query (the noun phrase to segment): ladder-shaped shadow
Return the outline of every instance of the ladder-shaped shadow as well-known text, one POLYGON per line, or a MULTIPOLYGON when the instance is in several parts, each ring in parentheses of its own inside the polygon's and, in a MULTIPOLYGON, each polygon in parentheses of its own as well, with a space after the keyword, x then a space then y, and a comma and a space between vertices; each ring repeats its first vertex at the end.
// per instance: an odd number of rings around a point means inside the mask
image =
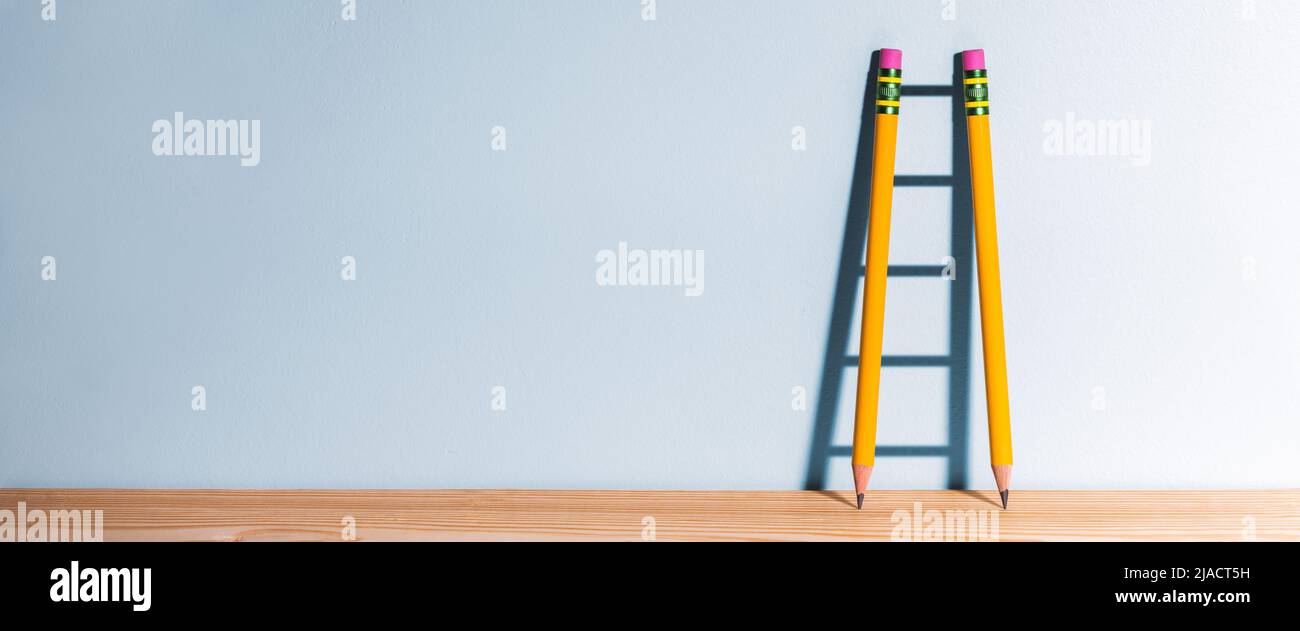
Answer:
MULTIPOLYGON (((967 468, 970 373, 971 287, 973 244, 973 227, 960 54, 953 56, 953 85, 907 85, 905 78, 902 87, 904 113, 909 97, 945 97, 952 100, 951 174, 947 175, 895 175, 895 187, 949 187, 951 191, 950 244, 955 273, 950 280, 943 277, 944 265, 889 265, 889 277, 933 277, 936 282, 949 282, 949 341, 947 355, 887 355, 882 358, 882 368, 941 367, 948 370, 948 403, 947 444, 941 445, 877 445, 876 457, 944 457, 947 464, 947 487, 954 490, 967 488, 967 468)), ((847 354, 863 264, 869 210, 872 152, 874 144, 875 89, 879 54, 874 52, 863 101, 861 129, 853 175, 812 436, 805 477, 805 489, 822 490, 833 458, 841 458, 846 472, 852 445, 833 445, 836 422, 853 423, 853 419, 836 419, 845 368, 858 366, 858 356, 847 354)))

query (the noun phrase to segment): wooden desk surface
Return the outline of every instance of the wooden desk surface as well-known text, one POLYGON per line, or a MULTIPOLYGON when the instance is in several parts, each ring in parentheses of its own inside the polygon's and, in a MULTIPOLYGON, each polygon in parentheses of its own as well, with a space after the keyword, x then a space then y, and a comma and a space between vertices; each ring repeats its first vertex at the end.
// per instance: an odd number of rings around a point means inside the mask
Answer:
POLYGON ((354 532, 354 540, 593 540, 616 541, 792 540, 988 539, 1004 541, 1043 540, 1300 540, 1300 490, 1136 491, 1012 491, 1010 511, 1001 511, 994 491, 870 491, 862 512, 854 509, 850 492, 777 491, 374 490, 180 490, 0 489, 0 510, 16 511, 20 500, 27 510, 103 510, 104 541, 242 541, 287 540, 342 541, 354 532))

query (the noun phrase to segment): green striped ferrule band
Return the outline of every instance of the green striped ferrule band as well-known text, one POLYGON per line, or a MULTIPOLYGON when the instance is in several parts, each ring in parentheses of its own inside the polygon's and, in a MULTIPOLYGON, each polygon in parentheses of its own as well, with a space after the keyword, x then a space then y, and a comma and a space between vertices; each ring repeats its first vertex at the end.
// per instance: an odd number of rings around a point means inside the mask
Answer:
POLYGON ((897 115, 899 111, 901 94, 901 70, 890 68, 881 68, 878 72, 878 77, 876 95, 876 113, 897 115))
POLYGON ((963 90, 966 112, 968 116, 983 115, 985 116, 989 114, 987 71, 983 69, 963 71, 963 90))

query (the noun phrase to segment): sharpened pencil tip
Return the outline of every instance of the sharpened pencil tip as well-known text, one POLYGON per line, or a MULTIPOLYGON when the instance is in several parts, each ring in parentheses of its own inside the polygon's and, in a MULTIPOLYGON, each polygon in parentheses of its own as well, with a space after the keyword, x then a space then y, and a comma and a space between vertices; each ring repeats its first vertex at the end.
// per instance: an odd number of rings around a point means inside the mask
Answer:
POLYGON ((1000 491, 1000 495, 1003 509, 1006 510, 1008 505, 1009 490, 1000 491))
POLYGON ((861 510, 863 505, 865 494, 859 493, 857 496, 857 510, 861 510))

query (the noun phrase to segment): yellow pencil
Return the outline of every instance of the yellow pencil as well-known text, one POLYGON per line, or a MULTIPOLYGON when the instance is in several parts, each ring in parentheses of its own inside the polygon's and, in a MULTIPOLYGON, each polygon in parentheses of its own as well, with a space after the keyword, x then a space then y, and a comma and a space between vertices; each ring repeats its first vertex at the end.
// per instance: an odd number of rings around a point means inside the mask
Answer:
POLYGON ((1003 507, 1007 507, 1012 464, 1012 457, 1006 360, 999 268, 989 124, 988 81, 983 49, 965 50, 962 55, 964 92, 965 100, 978 274, 991 464, 1003 507))
POLYGON ((862 508, 866 488, 874 465, 883 333, 885 292, 887 279, 889 237, 901 79, 901 51, 894 49, 881 49, 879 57, 874 141, 870 197, 869 222, 864 287, 853 448, 851 461, 858 509, 862 508))

